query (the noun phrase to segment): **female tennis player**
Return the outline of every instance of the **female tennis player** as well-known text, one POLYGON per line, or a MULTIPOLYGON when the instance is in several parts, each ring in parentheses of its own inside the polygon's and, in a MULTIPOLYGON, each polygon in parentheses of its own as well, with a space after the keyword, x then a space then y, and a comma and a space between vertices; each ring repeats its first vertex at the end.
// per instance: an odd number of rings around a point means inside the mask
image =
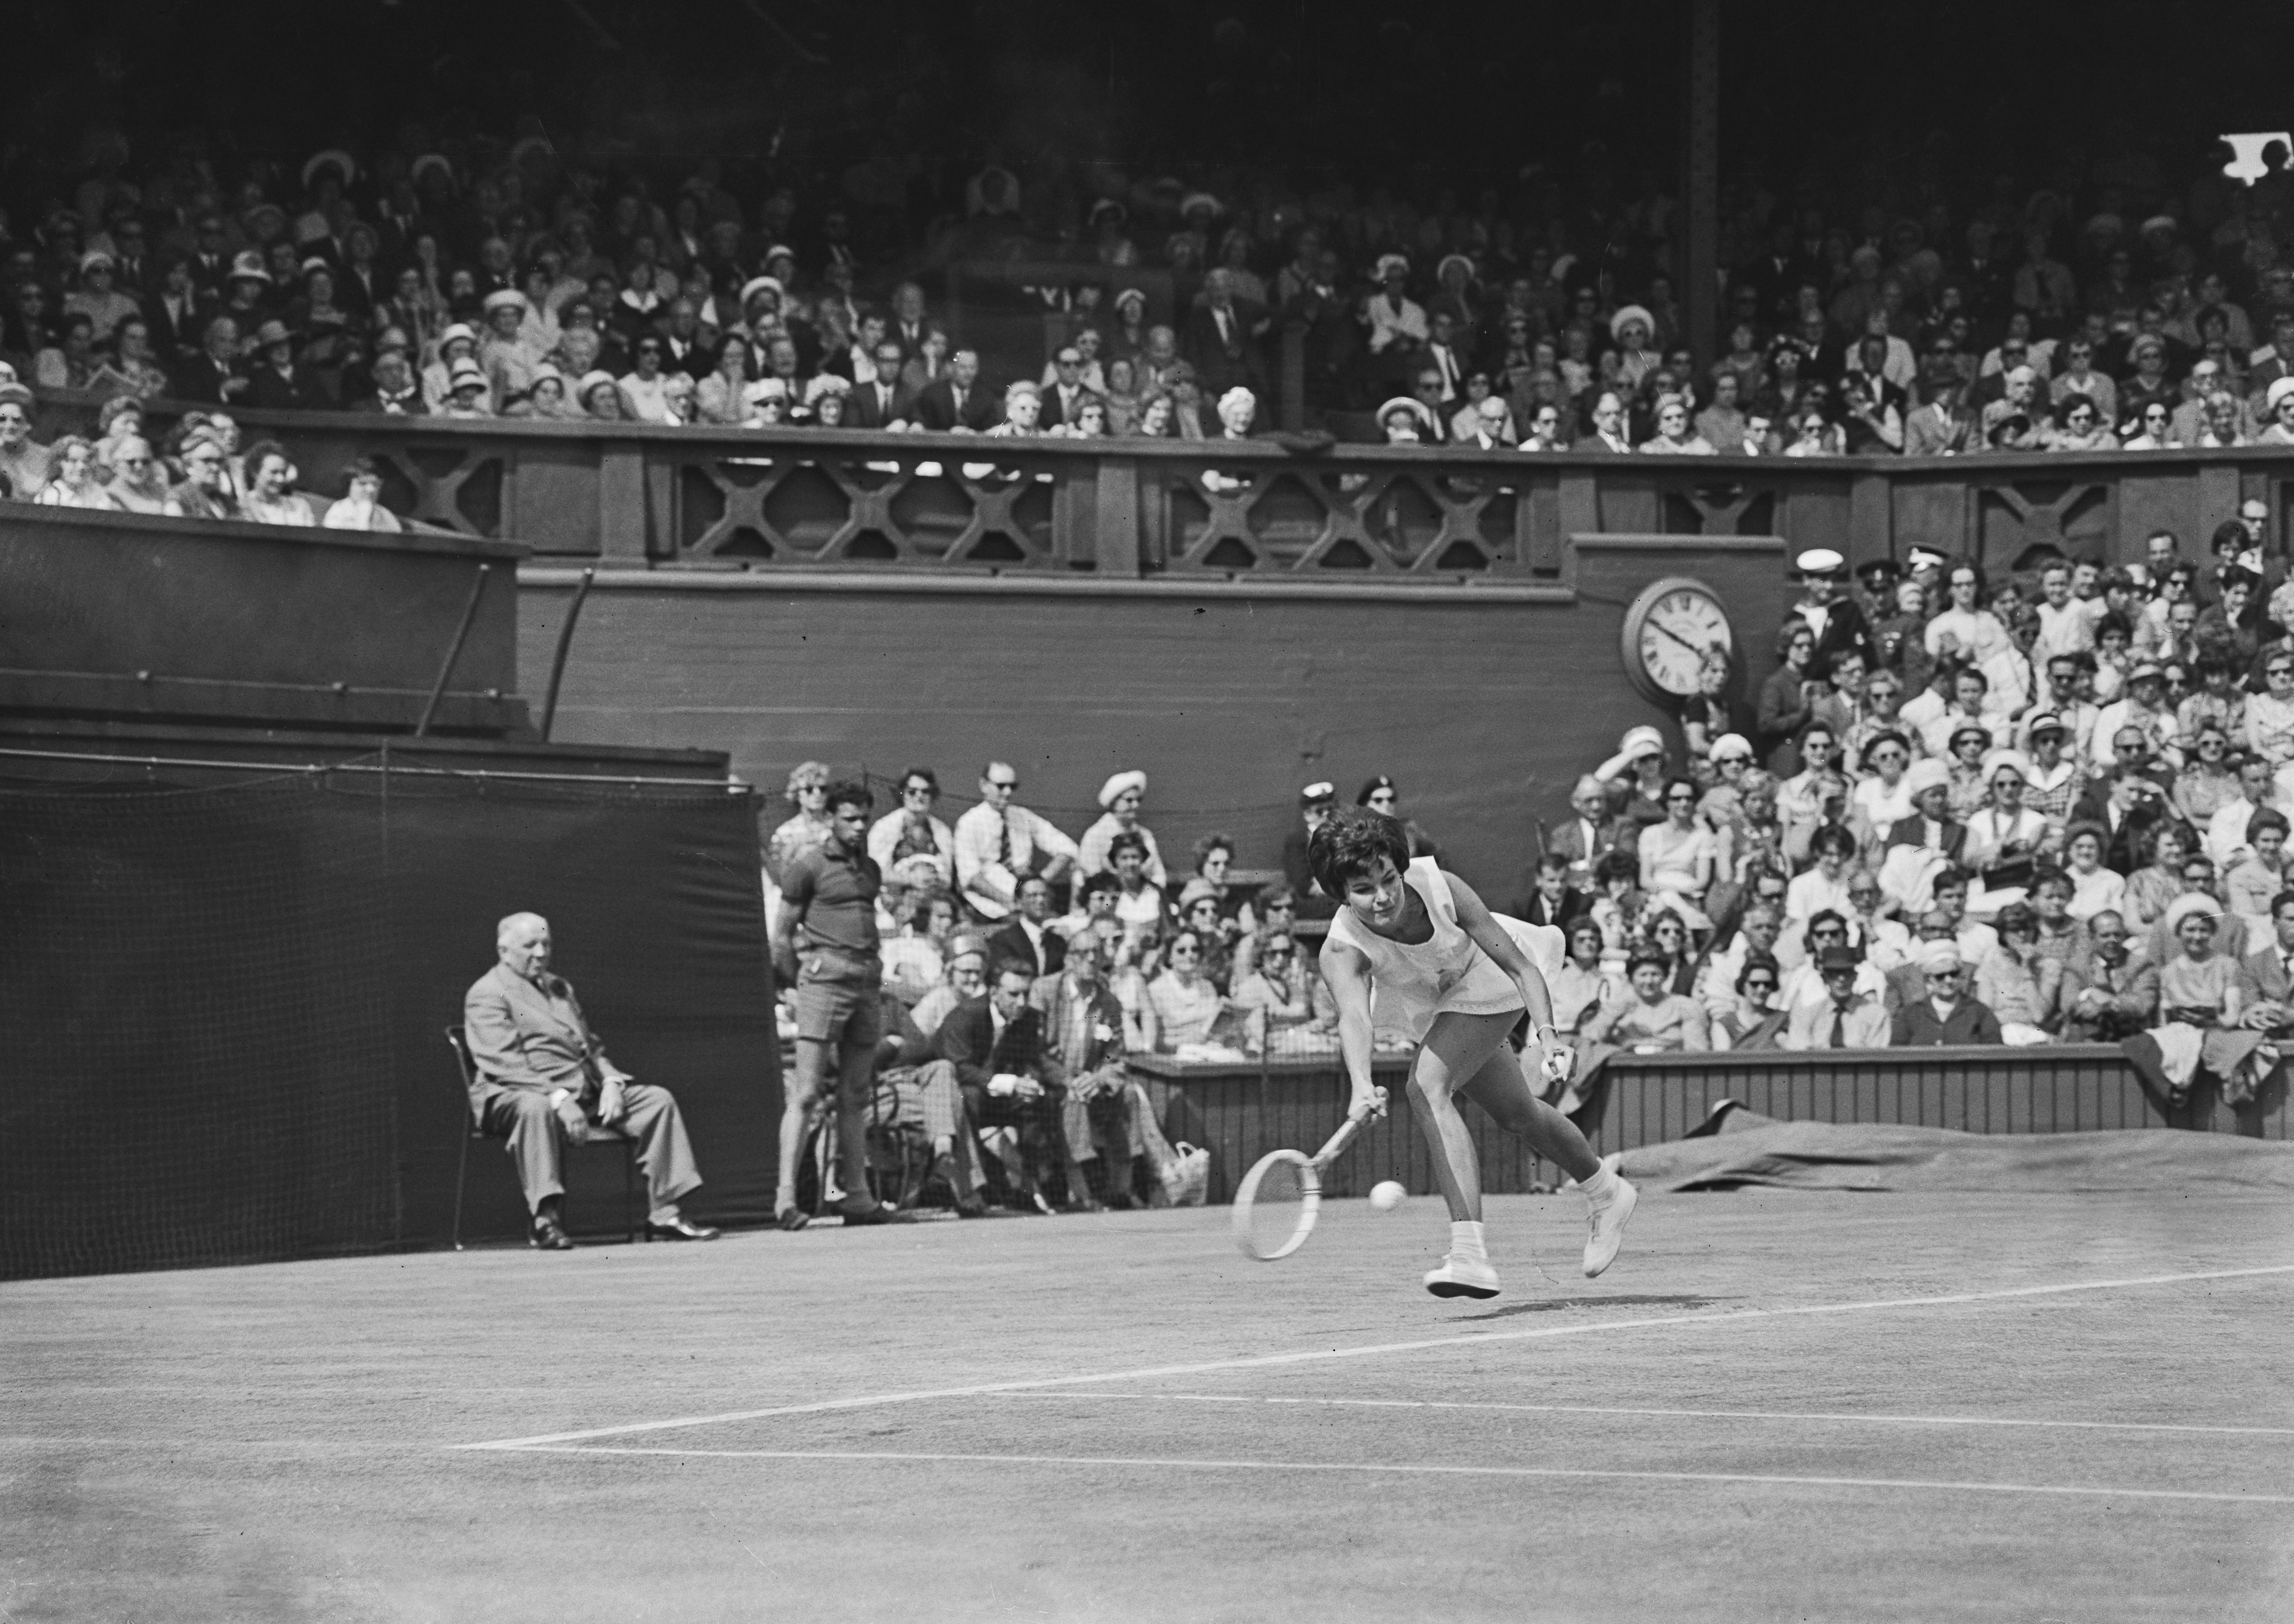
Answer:
POLYGON ((1501 1287, 1485 1246, 1479 1163, 1455 1097, 1462 1094, 1572 1176, 1590 1204, 1590 1232, 1582 1263, 1587 1277, 1598 1276, 1613 1262, 1638 1198, 1635 1188, 1596 1157, 1580 1130, 1533 1091, 1507 1039, 1526 1009, 1542 1072, 1550 1080, 1566 1077, 1574 1060, 1556 1028, 1541 960, 1558 968, 1564 953, 1560 931, 1492 914, 1471 889, 1429 857, 1411 860, 1403 825, 1366 808, 1342 807, 1314 830, 1309 843, 1309 867, 1325 894, 1343 899, 1319 956, 1322 970, 1338 1006, 1341 1051, 1355 1108, 1376 1109, 1371 1065, 1373 1032, 1398 1034, 1418 1043, 1408 1086, 1411 1105, 1435 1150, 1436 1170, 1452 1221, 1450 1252, 1423 1282, 1436 1296, 1493 1297, 1501 1287))

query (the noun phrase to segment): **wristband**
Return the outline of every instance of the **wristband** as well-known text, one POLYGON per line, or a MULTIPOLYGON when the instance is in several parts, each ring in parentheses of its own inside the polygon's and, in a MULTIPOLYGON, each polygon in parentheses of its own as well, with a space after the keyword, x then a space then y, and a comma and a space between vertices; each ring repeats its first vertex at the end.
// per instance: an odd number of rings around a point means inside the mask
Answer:
POLYGON ((1557 1037, 1562 1035, 1558 1026, 1550 1022, 1533 1025, 1533 1036, 1547 1032, 1552 1032, 1557 1037))

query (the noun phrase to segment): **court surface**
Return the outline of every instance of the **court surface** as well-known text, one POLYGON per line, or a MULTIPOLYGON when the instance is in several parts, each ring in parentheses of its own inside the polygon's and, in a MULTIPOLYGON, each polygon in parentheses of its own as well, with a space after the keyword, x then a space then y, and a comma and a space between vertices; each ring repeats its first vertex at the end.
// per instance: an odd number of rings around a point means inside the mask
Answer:
POLYGON ((0 1292, 0 1620, 2285 1620, 2294 1616, 2294 1218, 2283 1197, 2165 1190, 2134 1195, 1841 1195, 1779 1190, 1646 1197, 1617 1267, 1598 1282, 1580 1277, 1581 1206, 1572 1195, 1493 1201, 1490 1239, 1508 1289, 1494 1303, 1436 1303, 1416 1283, 1447 1238, 1439 1203, 1333 1203, 1304 1253, 1270 1266, 1238 1255, 1220 1209, 735 1236, 710 1246, 601 1246, 560 1256, 506 1250, 19 1284, 0 1292))

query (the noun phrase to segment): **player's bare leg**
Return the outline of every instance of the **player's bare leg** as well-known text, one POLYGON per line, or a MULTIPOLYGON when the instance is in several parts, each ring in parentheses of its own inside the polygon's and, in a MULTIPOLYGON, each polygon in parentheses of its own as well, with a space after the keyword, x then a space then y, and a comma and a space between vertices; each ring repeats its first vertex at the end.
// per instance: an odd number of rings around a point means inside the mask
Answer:
POLYGON ((1569 1174, 1589 1203, 1589 1237, 1582 1260, 1583 1273, 1589 1278, 1599 1275, 1613 1263, 1638 1198, 1636 1189, 1595 1156, 1582 1132, 1555 1108, 1536 1097, 1522 1071, 1520 1061, 1507 1049, 1491 1057, 1460 1089, 1504 1129, 1527 1139, 1538 1154, 1569 1174))
POLYGON ((1482 1230, 1482 1195, 1478 1163, 1469 1132, 1458 1109, 1455 1093, 1495 1058, 1511 1059, 1505 1041, 1517 1016, 1514 1013, 1476 1015, 1452 1011, 1436 1015, 1414 1060, 1409 1089, 1412 1108, 1435 1153, 1435 1170, 1452 1217, 1452 1248, 1442 1264, 1425 1277, 1426 1289, 1438 1296, 1493 1297, 1500 1290, 1497 1273, 1488 1261, 1482 1230))

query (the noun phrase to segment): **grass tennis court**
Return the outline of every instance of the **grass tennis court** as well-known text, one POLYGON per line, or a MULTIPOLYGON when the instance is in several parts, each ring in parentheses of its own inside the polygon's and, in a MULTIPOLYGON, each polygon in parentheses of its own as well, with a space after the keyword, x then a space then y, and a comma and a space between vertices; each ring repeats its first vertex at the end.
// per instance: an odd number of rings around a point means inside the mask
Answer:
POLYGON ((1274 1266, 1240 1258, 1220 1209, 734 1236, 710 1246, 478 1252, 27 1283, 0 1289, 0 1618, 30 1620, 2285 1620, 2294 1589, 2294 1238, 2283 1196, 2164 1190, 2141 1195, 1647 1195, 1616 1268, 1585 1282, 1574 1196, 1496 1199, 1489 1226, 1507 1293, 1493 1303, 1436 1303, 1417 1287, 1446 1233, 1437 1202, 1334 1202, 1304 1252, 1274 1266))

